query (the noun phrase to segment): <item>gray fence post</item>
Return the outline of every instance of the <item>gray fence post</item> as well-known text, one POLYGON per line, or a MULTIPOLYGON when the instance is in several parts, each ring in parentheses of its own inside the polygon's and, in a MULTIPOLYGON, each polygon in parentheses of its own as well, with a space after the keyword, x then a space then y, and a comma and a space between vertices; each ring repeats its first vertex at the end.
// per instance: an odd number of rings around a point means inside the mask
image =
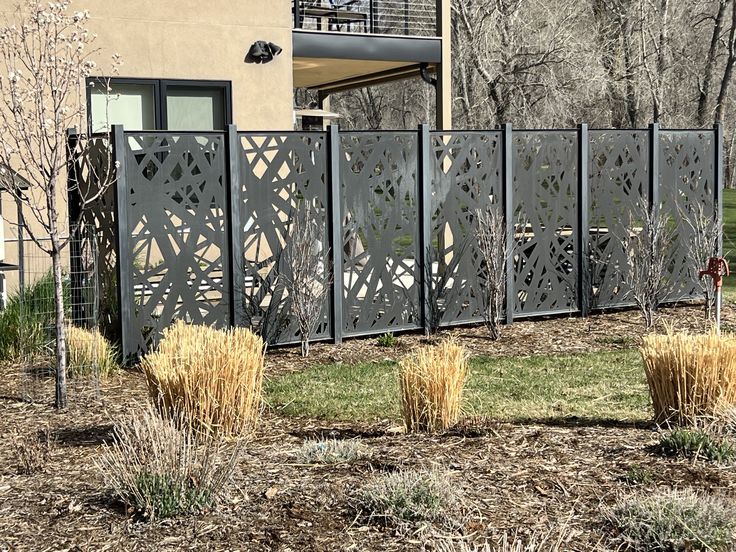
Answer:
POLYGON ((66 130, 67 148, 67 191, 70 226, 71 235, 69 244, 70 252, 71 307, 73 324, 80 325, 86 320, 81 292, 83 284, 82 278, 81 245, 82 227, 81 198, 79 183, 77 152, 79 137, 76 128, 70 128, 66 130))
POLYGON ((578 205, 576 253, 578 257, 577 276, 577 283, 578 307, 582 317, 587 317, 589 313, 589 300, 591 293, 590 284, 589 243, 590 236, 589 209, 589 134, 588 125, 584 123, 578 126, 578 188, 577 201, 578 205))
POLYGON ((431 307, 429 303, 432 299, 431 289, 432 283, 432 258, 430 254, 431 240, 431 220, 432 216, 431 193, 431 178, 430 161, 431 149, 429 124, 419 124, 417 181, 418 197, 417 206, 418 210, 419 232, 418 268, 421 285, 420 296, 421 326, 428 335, 431 323, 428 319, 431 307))
POLYGON ((228 274, 230 281, 229 290, 230 326, 241 326, 244 322, 243 303, 242 299, 245 288, 244 256, 242 235, 243 229, 240 215, 243 191, 240 176, 240 147, 236 124, 228 124, 226 135, 226 147, 228 163, 226 170, 229 186, 227 197, 228 250, 229 258, 228 274))
MULTIPOLYGON (((715 153, 714 166, 714 203, 716 219, 721 226, 723 225, 723 206, 724 174, 724 155, 723 157, 724 143, 723 128, 721 124, 716 124, 714 128, 714 147, 715 153)), ((718 233, 717 253, 719 256, 723 254, 723 231, 718 233)))
POLYGON ((515 274, 514 259, 514 253, 516 241, 515 234, 516 230, 513 200, 513 128, 510 123, 506 123, 501 126, 501 133, 502 157, 501 162, 502 170, 501 174, 503 190, 503 211, 507 229, 506 289, 505 300, 505 324, 512 324, 515 306, 515 291, 514 278, 515 274))
POLYGON ((648 202, 649 208, 653 211, 658 210, 661 206, 660 196, 659 167, 660 129, 659 123, 652 123, 649 127, 649 179, 648 202))
POLYGON ((329 237, 330 253, 332 269, 331 309, 331 319, 334 344, 342 344, 343 334, 343 298, 344 294, 343 283, 343 235, 341 209, 340 156, 341 146, 338 125, 329 125, 328 130, 328 161, 327 168, 329 237))
POLYGON ((126 147, 124 127, 120 125, 112 125, 111 134, 112 139, 113 157, 116 164, 115 187, 116 222, 117 230, 116 234, 118 294, 120 333, 123 356, 125 360, 138 352, 134 344, 131 333, 134 306, 132 272, 133 261, 131 249, 131 238, 128 217, 129 183, 127 179, 126 160, 126 147))

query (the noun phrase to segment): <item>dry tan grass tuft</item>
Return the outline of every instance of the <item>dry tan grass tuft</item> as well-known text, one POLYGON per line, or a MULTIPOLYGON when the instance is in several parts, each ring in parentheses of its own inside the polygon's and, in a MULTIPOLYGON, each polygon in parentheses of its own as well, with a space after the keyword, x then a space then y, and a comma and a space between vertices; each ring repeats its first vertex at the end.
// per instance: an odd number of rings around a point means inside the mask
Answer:
POLYGON ((715 416, 725 405, 736 405, 736 337, 729 335, 720 335, 715 331, 700 336, 670 331, 662 335, 650 335, 644 338, 640 351, 645 366, 645 370, 657 422, 672 422, 680 424, 694 424, 699 418, 715 416))
POLYGON ((151 396, 162 412, 171 416, 175 412, 180 412, 183 420, 196 430, 227 436, 247 435, 254 430, 260 414, 262 399, 262 388, 265 346, 263 340, 249 330, 240 328, 225 331, 203 326, 192 326, 180 321, 165 331, 157 351, 144 357, 142 364, 151 396))
POLYGON ((400 386, 402 414, 407 432, 433 432, 446 430, 459 421, 462 396, 468 372, 468 359, 464 348, 451 338, 437 345, 424 347, 400 361, 400 386))
POLYGON ((109 376, 119 368, 116 348, 98 331, 69 325, 66 329, 66 337, 68 360, 68 368, 70 377, 77 377, 93 375, 96 369, 99 376, 104 378, 109 376))

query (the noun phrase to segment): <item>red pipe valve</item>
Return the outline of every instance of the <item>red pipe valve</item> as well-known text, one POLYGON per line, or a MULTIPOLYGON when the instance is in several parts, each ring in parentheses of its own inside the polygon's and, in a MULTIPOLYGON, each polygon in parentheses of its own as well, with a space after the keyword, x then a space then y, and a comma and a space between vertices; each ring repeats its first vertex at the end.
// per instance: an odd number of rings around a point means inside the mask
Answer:
POLYGON ((721 257, 711 257, 708 262, 708 266, 706 270, 700 270, 699 275, 700 279, 706 276, 712 277, 716 289, 720 289, 722 286, 722 281, 724 276, 729 276, 730 272, 728 263, 726 259, 721 257))

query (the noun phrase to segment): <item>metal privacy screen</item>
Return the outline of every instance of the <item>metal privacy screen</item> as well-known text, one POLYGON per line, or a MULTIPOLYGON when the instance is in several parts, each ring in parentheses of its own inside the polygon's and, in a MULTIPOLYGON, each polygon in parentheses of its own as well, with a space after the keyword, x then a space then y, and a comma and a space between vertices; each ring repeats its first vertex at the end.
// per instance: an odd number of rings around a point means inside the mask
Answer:
MULTIPOLYGON (((482 321, 482 262, 474 228, 476 211, 496 204, 504 212, 512 253, 509 258, 505 320, 556 314, 585 314, 590 310, 631 306, 632 302, 622 276, 627 257, 622 243, 638 204, 660 205, 674 220, 676 241, 670 261, 668 301, 700 297, 696 267, 686 250, 694 229, 682 219, 695 211, 712 218, 721 214, 722 136, 720 129, 704 130, 601 130, 513 130, 510 125, 491 131, 432 132, 424 125, 417 131, 381 132, 340 132, 335 126, 326 132, 238 132, 234 125, 220 133, 127 132, 114 126, 112 147, 117 165, 117 184, 84 219, 98 230, 101 257, 101 311, 119 332, 125 355, 143 354, 175 319, 221 327, 258 325, 271 343, 294 343, 299 336, 284 283, 290 271, 283 254, 289 245, 294 212, 307 204, 322 236, 314 248, 327 272, 332 269, 330 298, 325 302, 315 338, 339 341, 344 337, 423 328, 433 312, 443 326, 482 321)), ((95 172, 79 169, 76 178, 95 172)))

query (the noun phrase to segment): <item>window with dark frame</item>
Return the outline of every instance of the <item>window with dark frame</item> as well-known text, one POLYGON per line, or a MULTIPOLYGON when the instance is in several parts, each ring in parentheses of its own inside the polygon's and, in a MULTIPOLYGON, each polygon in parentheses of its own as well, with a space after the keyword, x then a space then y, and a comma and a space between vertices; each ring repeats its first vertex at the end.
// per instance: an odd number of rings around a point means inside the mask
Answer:
POLYGON ((94 76, 87 81, 88 123, 90 132, 104 131, 107 124, 122 124, 128 130, 134 131, 159 130, 199 131, 222 131, 232 120, 231 82, 225 81, 163 79, 100 78, 94 76), (109 97, 105 90, 108 83, 111 89, 109 97))

